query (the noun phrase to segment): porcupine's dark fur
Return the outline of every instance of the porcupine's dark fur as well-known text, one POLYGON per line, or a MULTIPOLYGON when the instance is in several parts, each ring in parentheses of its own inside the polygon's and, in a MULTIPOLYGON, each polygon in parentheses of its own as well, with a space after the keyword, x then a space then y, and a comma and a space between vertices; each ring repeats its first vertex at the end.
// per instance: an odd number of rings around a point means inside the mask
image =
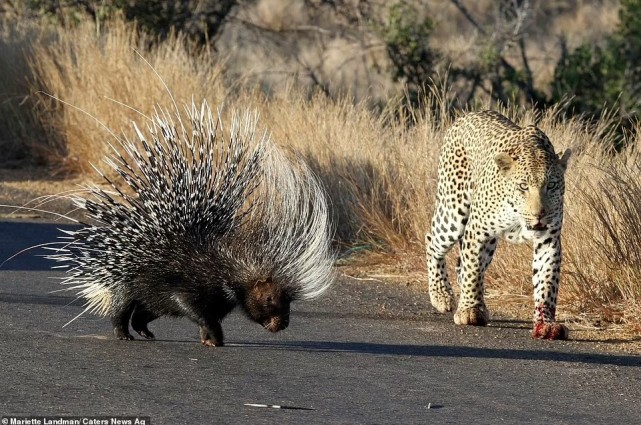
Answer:
POLYGON ((239 304, 249 317, 274 333, 288 326, 291 300, 318 296, 332 283, 333 256, 330 246, 330 227, 325 196, 313 175, 302 162, 289 160, 271 143, 268 134, 256 134, 257 115, 234 116, 228 134, 223 131, 220 118, 214 119, 207 104, 198 109, 193 103, 186 111, 186 120, 178 112, 173 115, 158 109, 144 134, 134 123, 138 141, 119 140, 124 155, 115 151, 105 160, 120 177, 113 181, 99 172, 111 184, 112 190, 90 187, 88 196, 73 199, 97 224, 66 233, 59 248, 49 257, 67 268, 68 275, 63 282, 88 301, 84 312, 93 312, 111 317, 115 335, 120 339, 134 339, 129 332, 129 320, 135 331, 145 338, 155 337, 146 325, 159 316, 186 316, 199 325, 201 342, 206 345, 223 346, 222 319, 239 304))

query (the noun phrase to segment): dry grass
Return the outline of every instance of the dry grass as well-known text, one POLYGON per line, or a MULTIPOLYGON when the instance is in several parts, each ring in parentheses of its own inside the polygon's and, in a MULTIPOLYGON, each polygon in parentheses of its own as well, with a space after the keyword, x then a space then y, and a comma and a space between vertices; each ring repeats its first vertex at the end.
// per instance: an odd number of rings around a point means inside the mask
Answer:
MULTIPOLYGON (((191 48, 181 37, 174 37, 152 49, 147 38, 120 22, 98 32, 89 23, 70 29, 38 30, 30 27, 12 35, 13 44, 8 47, 6 35, 0 42, 0 66, 7 66, 5 52, 24 52, 27 56, 13 62, 29 64, 30 92, 23 91, 37 108, 37 115, 28 107, 17 108, 10 125, 1 120, 2 129, 17 140, 37 127, 47 137, 39 140, 39 149, 48 153, 50 164, 65 170, 83 173, 104 154, 109 134, 86 111, 113 129, 127 128, 129 119, 145 122, 139 113, 108 99, 114 99, 147 115, 154 103, 170 105, 170 99, 155 69, 179 101, 205 98, 215 105, 223 103, 230 107, 248 107, 260 110, 263 124, 271 130, 276 141, 304 155, 320 176, 331 198, 340 241, 344 248, 363 247, 402 270, 424 272, 422 239, 433 210, 437 157, 444 130, 450 125, 447 91, 438 88, 427 96, 432 108, 413 112, 416 125, 407 126, 401 109, 393 101, 383 114, 374 114, 363 104, 354 104, 348 100, 334 101, 322 95, 309 97, 291 89, 267 98, 256 90, 233 88, 221 78, 221 66, 205 53, 191 48), (75 108, 36 93, 38 89, 55 95, 75 108), (132 48, 136 48, 151 66, 144 62, 132 48), (27 35, 36 30, 37 36, 27 35)), ((578 119, 563 120, 556 109, 537 117, 532 111, 514 108, 503 111, 521 125, 536 122, 550 137, 559 151, 570 146, 576 151, 567 175, 567 222, 563 232, 565 259, 559 311, 563 318, 594 324, 614 323, 641 334, 641 179, 639 154, 632 148, 616 156, 604 153, 602 147, 609 139, 607 118, 591 128, 578 119)), ((488 273, 488 292, 493 305, 530 302, 530 247, 501 247, 488 273)), ((25 137, 25 144, 34 145, 32 138, 25 137)))
POLYGON ((60 170, 73 173, 90 171, 90 163, 98 164, 108 147, 105 142, 109 135, 104 129, 129 131, 130 120, 144 121, 156 103, 168 108, 172 103, 164 84, 168 85, 176 98, 188 103, 193 95, 209 99, 216 104, 222 104, 227 93, 211 57, 199 51, 180 36, 171 36, 169 41, 151 49, 152 39, 120 21, 116 21, 98 35, 95 26, 87 21, 72 29, 53 28, 40 30, 47 34, 43 41, 32 44, 27 37, 22 41, 32 49, 29 62, 33 75, 30 96, 47 135, 42 150, 48 150, 50 163, 55 163, 60 170), (156 74, 162 75, 162 81, 156 74), (55 96, 59 101, 47 95, 55 96))
POLYGON ((23 22, 18 22, 13 25, 0 25, 0 32, 0 88, 0 149, 3 153, 1 158, 4 165, 15 165, 27 159, 42 162, 37 148, 45 137, 46 132, 40 125, 40 121, 29 99, 29 79, 32 74, 28 61, 34 55, 33 48, 41 44, 44 34, 37 28, 23 22))

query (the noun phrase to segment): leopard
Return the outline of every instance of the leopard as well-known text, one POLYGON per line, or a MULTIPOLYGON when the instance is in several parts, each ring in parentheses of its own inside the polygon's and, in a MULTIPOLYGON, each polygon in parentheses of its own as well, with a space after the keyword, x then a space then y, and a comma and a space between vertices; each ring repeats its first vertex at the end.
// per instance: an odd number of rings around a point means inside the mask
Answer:
POLYGON ((552 144, 544 132, 534 125, 520 126, 496 111, 487 110, 478 112, 470 112, 457 118, 445 133, 438 160, 436 202, 430 228, 425 237, 429 294, 432 306, 440 313, 452 312, 456 300, 448 278, 445 256, 458 241, 459 255, 455 271, 460 292, 453 322, 458 325, 487 326, 490 315, 484 300, 484 275, 493 258, 499 240, 515 243, 530 243, 533 249, 532 276, 534 305, 532 337, 539 339, 562 340, 568 338, 569 328, 555 320, 562 258, 561 236, 565 187, 565 174, 572 151, 568 149, 561 154, 556 153, 552 144))

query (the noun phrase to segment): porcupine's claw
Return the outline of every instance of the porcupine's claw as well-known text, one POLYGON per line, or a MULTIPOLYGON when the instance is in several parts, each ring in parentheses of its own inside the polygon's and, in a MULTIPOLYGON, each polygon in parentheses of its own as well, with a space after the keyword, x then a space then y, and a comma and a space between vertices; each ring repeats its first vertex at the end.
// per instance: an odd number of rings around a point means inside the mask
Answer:
POLYGON ((134 340, 135 338, 127 331, 125 331, 117 327, 114 327, 114 334, 118 340, 134 340))
POLYGON ((218 322, 212 328, 211 331, 209 326, 201 324, 200 327, 200 335, 201 343, 206 346, 213 347, 220 347, 224 346, 222 328, 218 322), (214 338, 210 337, 213 333, 214 338))
POLYGON ((155 335, 145 326, 144 328, 140 329, 134 329, 139 335, 146 339, 155 339, 155 335))
POLYGON ((224 342, 221 341, 219 342, 214 341, 210 339, 204 339, 206 340, 201 340, 201 343, 206 346, 213 347, 220 347, 224 346, 224 342))

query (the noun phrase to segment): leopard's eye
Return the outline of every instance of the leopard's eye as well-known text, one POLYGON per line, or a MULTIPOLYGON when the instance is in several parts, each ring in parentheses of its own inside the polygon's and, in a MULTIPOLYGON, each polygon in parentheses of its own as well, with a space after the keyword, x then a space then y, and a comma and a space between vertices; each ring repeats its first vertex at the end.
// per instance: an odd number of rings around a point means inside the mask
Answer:
POLYGON ((547 190, 552 190, 556 188, 558 186, 557 182, 551 182, 553 181, 549 182, 548 182, 547 186, 547 190))
POLYGON ((528 185, 525 183, 520 183, 518 186, 519 190, 524 192, 528 190, 528 185))

